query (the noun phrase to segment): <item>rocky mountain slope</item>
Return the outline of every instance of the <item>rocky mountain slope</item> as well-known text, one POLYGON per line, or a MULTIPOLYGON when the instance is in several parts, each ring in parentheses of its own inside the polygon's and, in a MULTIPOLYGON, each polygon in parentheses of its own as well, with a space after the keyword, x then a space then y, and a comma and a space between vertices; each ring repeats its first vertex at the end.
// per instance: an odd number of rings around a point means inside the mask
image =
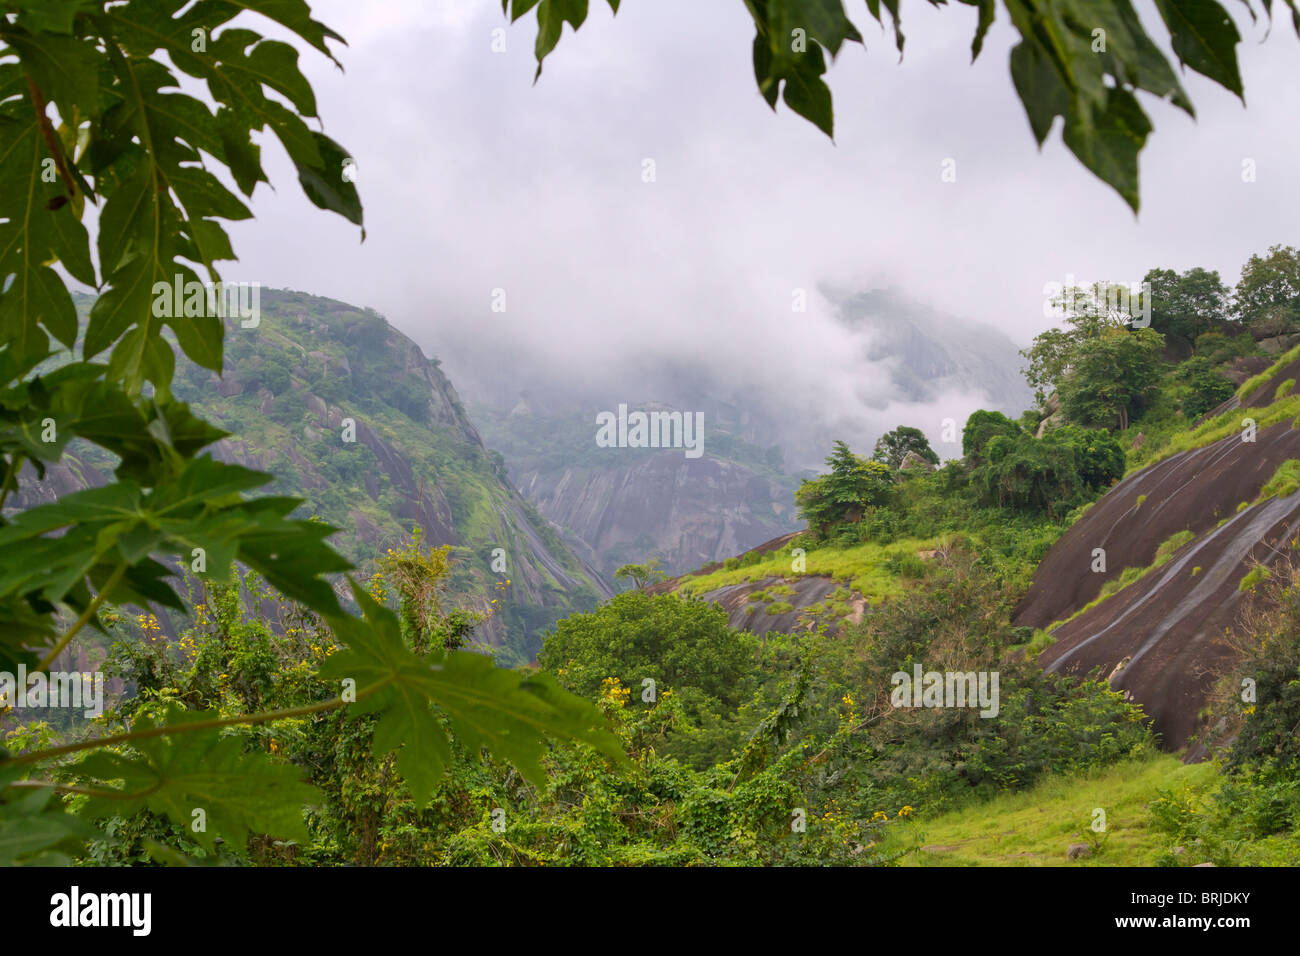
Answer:
MULTIPOLYGON (((1097 670, 1144 707, 1169 748, 1178 749, 1203 730, 1200 714, 1216 678, 1232 668, 1233 656, 1223 634, 1236 622, 1251 586, 1277 562, 1292 557, 1300 527, 1300 492, 1291 472, 1300 465, 1300 401, 1288 392, 1300 372, 1300 356, 1293 352, 1208 416, 1184 443, 1192 445, 1131 473, 1092 506, 1046 555, 1016 615, 1017 624, 1050 630, 1055 640, 1038 658, 1048 670, 1082 674, 1097 670), (1122 578, 1126 569, 1148 569, 1126 586, 1103 597, 1103 587, 1122 578), (1158 562, 1157 551, 1165 541, 1178 547, 1158 562), (1105 570, 1093 571, 1099 549, 1105 554, 1105 570)), ((1187 752, 1194 758, 1205 753, 1199 742, 1187 752)))
POLYGON ((982 407, 1003 412, 1014 418, 1033 404, 1032 392, 1025 383, 1021 371, 1023 362, 1014 343, 996 328, 945 314, 910 301, 893 290, 876 290, 849 294, 823 290, 837 306, 837 316, 844 325, 863 336, 862 353, 866 361, 886 363, 895 392, 904 400, 916 402, 932 401, 945 391, 984 393, 986 400, 982 407))
MULTIPOLYGON (((683 450, 597 446, 595 408, 567 402, 549 407, 522 398, 507 413, 482 405, 473 406, 489 445, 508 461, 511 480, 545 518, 563 530, 567 543, 608 577, 621 564, 658 558, 667 572, 676 573, 740 552, 800 526, 793 505, 793 492, 800 479, 783 471, 779 449, 763 448, 743 439, 743 424, 716 403, 708 403, 704 412, 705 438, 701 457, 687 457, 683 450)), ((686 411, 660 402, 632 405, 630 410, 686 411)))
MULTIPOLYGON (((860 436, 863 424, 849 425, 840 408, 801 409, 799 413, 781 387, 739 390, 716 380, 716 369, 694 366, 688 357, 646 368, 629 359, 627 379, 614 385, 574 382, 519 355, 469 373, 472 412, 489 447, 503 454, 515 486, 564 532, 568 544, 608 575, 622 564, 656 558, 674 575, 741 553, 802 527, 793 506, 793 492, 807 472, 801 464, 817 467, 833 440, 845 438, 865 453, 885 429, 918 422, 895 421, 860 436), (703 458, 687 460, 679 453, 595 446, 595 412, 611 404, 610 392, 629 400, 631 408, 703 411, 707 432, 703 458)), ((1014 344, 997 330, 922 307, 889 290, 843 295, 823 289, 835 306, 837 321, 854 333, 863 372, 859 399, 883 420, 890 403, 929 403, 956 394, 984 396, 979 405, 1018 416, 1033 400, 1020 375, 1021 360, 1014 344)), ((933 414, 932 440, 939 441, 938 423, 951 409, 933 414)), ((961 448, 936 446, 957 455, 961 448)))
MULTIPOLYGON (((214 448, 216 456, 276 475, 264 493, 303 496, 302 514, 317 516, 340 529, 331 542, 368 574, 375 557, 419 528, 425 544, 452 546, 451 590, 460 606, 493 614, 476 630, 476 638, 500 647, 505 662, 531 660, 547 627, 576 609, 587 609, 613 592, 597 572, 579 559, 508 481, 499 457, 489 452, 440 366, 375 312, 297 292, 261 290, 261 322, 255 329, 227 323, 225 374, 221 377, 179 361, 174 391, 211 422, 231 434, 214 448)), ((113 463, 90 448, 62 463, 28 499, 12 501, 17 508, 94 483, 113 463)), ((91 300, 84 296, 79 307, 87 311, 91 300)))

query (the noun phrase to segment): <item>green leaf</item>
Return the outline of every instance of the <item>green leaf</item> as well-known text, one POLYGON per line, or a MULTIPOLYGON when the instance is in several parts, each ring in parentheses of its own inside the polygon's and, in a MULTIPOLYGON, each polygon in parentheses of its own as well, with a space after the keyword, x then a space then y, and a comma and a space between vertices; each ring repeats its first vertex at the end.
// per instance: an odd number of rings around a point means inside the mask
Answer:
POLYGON ((792 53, 794 30, 801 29, 836 56, 845 40, 861 42, 861 36, 846 15, 841 0, 769 0, 767 7, 769 38, 776 59, 792 53))
POLYGON ((883 25, 881 13, 882 2, 885 9, 889 12, 895 35, 896 47, 901 56, 904 46, 905 38, 901 31, 900 9, 898 0, 866 0, 867 7, 873 18, 883 25))
POLYGON ((1040 45, 1029 41, 1023 41, 1012 48, 1010 59, 1012 79, 1027 114, 1034 136, 1040 147, 1047 137, 1056 116, 1065 114, 1070 109, 1070 94, 1050 60, 1044 53, 1040 45))
POLYGON ((1138 155, 1151 129, 1150 123, 1132 95, 1124 89, 1113 89, 1105 110, 1087 116, 1073 115, 1068 118, 1064 131, 1064 142, 1085 165, 1103 180, 1117 190, 1136 213, 1139 207, 1138 182, 1138 155))
MULTIPOLYGON (((208 577, 225 580, 235 559, 253 568, 285 595, 325 614, 342 615, 337 599, 325 575, 348 570, 351 565, 323 541, 335 530, 322 522, 289 520, 285 517, 301 503, 295 498, 264 498, 244 501, 239 492, 266 482, 270 476, 204 457, 187 462, 175 479, 148 494, 133 482, 123 481, 66 495, 58 501, 19 512, 0 531, 0 548, 22 548, 26 560, 0 564, 0 601, 37 598, 52 605, 73 599, 86 576, 101 580, 121 564, 138 570, 122 587, 135 587, 134 596, 181 606, 173 589, 162 581, 154 555, 174 555, 188 566, 197 547, 205 551, 208 577)), ((114 593, 114 600, 123 603, 134 595, 114 593)))
POLYGON ((194 14, 204 18, 217 17, 222 23, 246 10, 255 12, 287 28, 338 64, 325 41, 333 40, 346 45, 346 41, 338 34, 320 22, 312 19, 309 5, 302 0, 205 0, 196 6, 202 8, 194 14))
POLYGON ((0 866, 30 865, 53 866, 71 866, 72 858, 60 850, 74 850, 96 831, 86 821, 62 811, 59 801, 53 799, 53 788, 35 788, 29 791, 20 791, 11 788, 2 792, 5 802, 0 805, 0 866))
POLYGON ((34 32, 69 34, 73 32, 75 17, 78 13, 90 12, 102 7, 102 3, 91 0, 10 0, 5 7, 19 11, 18 22, 25 28, 34 32))
POLYGON ((49 334, 69 348, 77 336, 77 320, 72 298, 50 264, 58 260, 80 281, 92 283, 96 280, 89 256, 89 238, 83 226, 77 221, 70 203, 51 209, 54 201, 67 198, 47 149, 34 115, 20 120, 0 114, 0 290, 0 343, 8 343, 21 355, 43 354, 49 348, 49 334))
POLYGON ((507 5, 510 7, 508 15, 512 23, 518 20, 536 6, 539 0, 513 0, 513 5, 510 0, 502 0, 503 13, 507 13, 507 5))
POLYGON ((577 30, 585 20, 588 9, 587 0, 542 0, 537 9, 538 32, 535 44, 535 54, 538 64, 534 80, 541 75, 543 60, 554 48, 560 39, 564 22, 570 23, 573 29, 577 30))
MULTIPOLYGON (((262 834, 305 842, 310 839, 303 818, 303 806, 320 802, 319 790, 302 781, 302 771, 257 749, 246 753, 241 736, 222 736, 220 730, 211 727, 133 741, 133 754, 94 751, 69 770, 100 789, 120 791, 120 796, 89 798, 84 812, 91 818, 116 814, 129 815, 145 810, 165 816, 211 852, 217 837, 243 849, 250 835, 262 834)), ((186 711, 173 704, 161 721, 145 716, 135 721, 131 732, 141 732, 164 726, 175 728, 219 717, 214 712, 186 711)))
POLYGON ((355 680, 357 689, 380 685, 380 689, 355 703, 354 712, 380 714, 373 745, 377 754, 398 751, 397 764, 418 806, 425 806, 451 758, 447 736, 431 708, 434 704, 446 719, 452 733, 472 754, 483 748, 515 766, 528 779, 540 787, 546 782, 541 763, 548 737, 584 742, 618 763, 627 761, 617 738, 605 728, 603 715, 592 705, 560 689, 547 675, 522 677, 517 673, 496 667, 490 657, 469 652, 434 653, 423 659, 403 642, 397 617, 354 584, 353 592, 364 613, 364 620, 349 618, 336 623, 336 631, 346 647, 326 660, 319 673, 322 680, 355 680))
POLYGON ((831 92, 822 78, 826 70, 825 63, 820 46, 810 42, 808 52, 798 55, 793 71, 784 77, 783 100, 793 111, 812 122, 828 136, 833 136, 833 116, 831 92))
POLYGON ((4 31, 3 39, 18 53, 24 67, 49 101, 57 101, 64 111, 70 111, 74 105, 90 116, 99 111, 99 56, 93 46, 78 38, 47 33, 32 33, 19 29, 4 31))
POLYGON ((344 177, 345 162, 349 157, 345 150, 337 143, 323 134, 313 131, 312 135, 320 158, 319 163, 314 164, 295 161, 304 193, 318 207, 338 213, 357 225, 363 225, 363 210, 355 184, 344 177))
POLYGON ((984 40, 990 27, 994 21, 996 12, 996 0, 960 0, 965 4, 978 7, 978 20, 975 34, 972 44, 972 62, 977 59, 982 50, 984 40))
POLYGON ((1235 48, 1241 39, 1236 27, 1226 10, 1214 0, 1156 0, 1156 6, 1171 34, 1172 46, 1180 61, 1194 70, 1214 80, 1240 97, 1244 96, 1235 48))

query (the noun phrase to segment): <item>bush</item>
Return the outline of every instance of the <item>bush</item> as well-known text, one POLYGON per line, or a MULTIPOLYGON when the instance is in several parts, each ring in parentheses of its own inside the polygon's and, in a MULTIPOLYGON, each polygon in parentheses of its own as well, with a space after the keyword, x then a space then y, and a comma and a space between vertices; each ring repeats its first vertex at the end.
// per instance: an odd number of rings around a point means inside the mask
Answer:
POLYGON ((888 465, 878 462, 865 460, 853 454, 843 441, 835 441, 833 453, 825 460, 830 469, 829 473, 803 482, 796 492, 795 499, 801 517, 808 521, 810 529, 817 538, 834 535, 841 525, 858 523, 869 508, 887 503, 894 482, 888 465))
POLYGON ((857 700, 862 712, 880 715, 842 754, 865 805, 924 804, 929 811, 1029 785, 1048 773, 1066 773, 1098 768, 1149 750, 1153 741, 1142 714, 1102 681, 1045 673, 1033 663, 1009 654, 1025 637, 1009 620, 1016 595, 970 553, 955 549, 945 565, 934 566, 925 588, 915 588, 876 609, 842 639, 851 662, 845 677, 855 696, 864 687, 877 688, 878 700, 857 700), (910 673, 916 663, 926 670, 999 674, 1000 705, 996 716, 982 717, 975 707, 892 708, 889 694, 895 672, 910 673))
POLYGON ((636 692, 629 701, 629 707, 648 706, 640 698, 645 679, 653 679, 658 697, 669 692, 681 702, 683 713, 695 727, 713 729, 704 745, 692 744, 685 731, 674 738, 677 755, 705 760, 716 758, 723 747, 742 738, 730 728, 754 687, 752 658, 758 643, 751 634, 729 630, 727 612, 717 605, 672 594, 654 595, 635 589, 618 595, 588 613, 579 613, 559 621, 543 643, 537 659, 540 666, 554 675, 564 687, 592 700, 601 697, 610 680, 636 692))
POLYGON ((290 389, 275 398, 272 402, 269 417, 274 421, 282 425, 291 426, 299 424, 303 419, 307 411, 307 406, 303 393, 297 390, 290 389))
POLYGON ((1116 438, 1108 433, 1067 425, 1049 432, 1040 440, 1018 431, 1013 434, 993 434, 982 448, 983 463, 971 472, 971 481, 983 501, 1000 507, 1042 512, 1054 517, 1082 502, 1091 494, 1102 490, 1124 474, 1124 453, 1116 438))
POLYGON ((1228 379, 1217 371, 1209 359, 1199 356, 1195 356, 1179 366, 1175 377, 1187 388, 1181 404, 1184 415, 1190 419, 1198 418, 1233 396, 1237 387, 1228 379))

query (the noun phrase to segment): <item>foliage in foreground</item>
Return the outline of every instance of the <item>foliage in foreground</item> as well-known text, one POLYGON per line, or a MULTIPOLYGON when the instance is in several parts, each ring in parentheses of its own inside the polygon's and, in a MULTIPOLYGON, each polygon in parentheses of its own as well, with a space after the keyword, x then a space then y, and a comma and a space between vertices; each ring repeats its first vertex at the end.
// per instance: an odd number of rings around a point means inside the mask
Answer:
MULTIPOLYGON (((1094 3, 1083 0, 1004 0, 1003 6, 1019 38, 1010 55, 1011 79, 1040 147, 1060 116, 1064 118, 1063 142, 1082 164, 1117 191, 1136 213, 1139 205, 1138 156, 1153 128, 1136 95, 1140 91, 1170 102, 1193 117, 1194 108, 1164 52, 1153 41, 1142 18, 1128 0, 1094 3)), ((752 46, 753 71, 762 97, 775 111, 778 98, 829 136, 833 134, 832 95, 824 80, 828 58, 835 58, 846 43, 865 41, 841 0, 744 0, 756 30, 752 46)), ((1155 5, 1180 65, 1193 69, 1240 97, 1244 96, 1236 49, 1242 38, 1228 12, 1214 0, 1164 0, 1155 5)), ((588 0, 503 0, 502 7, 513 22, 537 7, 536 57, 540 76, 544 59, 556 48, 566 22, 576 31, 587 19, 588 0)), ((900 56, 904 46, 899 0, 868 0, 867 11, 882 27, 888 14, 900 56)), ((979 11, 971 51, 977 59, 997 12, 997 0, 960 0, 979 11)), ((1294 0, 1284 0, 1299 35, 1300 11, 1294 0)), ((1263 0, 1263 11, 1272 20, 1273 0, 1263 0)), ((1245 2, 1253 23, 1258 18, 1253 3, 1245 2)), ((607 0, 616 13, 621 0, 607 0)))
POLYGON ((307 123, 317 117, 314 93, 298 67, 298 48, 230 22, 244 11, 257 13, 325 56, 338 37, 296 0, 180 3, 16 0, 0 13, 0 506, 59 462, 73 439, 95 446, 116 462, 109 482, 0 519, 0 669, 47 672, 76 639, 105 626, 98 614, 108 603, 181 610, 177 572, 186 568, 216 590, 231 581, 235 564, 254 570, 280 593, 327 620, 343 648, 316 673, 332 690, 310 704, 233 714, 161 701, 106 736, 93 731, 57 742, 21 732, 0 757, 0 862, 53 863, 91 831, 87 820, 148 812, 190 829, 201 847, 244 847, 252 833, 301 837, 300 807, 312 797, 298 770, 273 753, 248 749, 229 730, 339 710, 378 714, 376 747, 392 754, 416 802, 426 803, 450 757, 446 728, 477 751, 483 746, 537 781, 545 737, 574 735, 617 759, 621 754, 597 711, 541 675, 520 679, 480 655, 439 648, 419 652, 402 643, 397 617, 354 588, 364 620, 346 612, 327 576, 351 568, 325 541, 334 530, 320 522, 292 520, 297 498, 245 496, 272 478, 203 453, 226 434, 203 421, 171 392, 178 352, 202 369, 222 373, 227 296, 218 284, 207 289, 195 269, 219 284, 218 263, 236 258, 222 223, 247 219, 252 212, 216 173, 226 174, 244 198, 267 179, 255 135, 268 128, 288 153, 308 200, 361 226, 363 215, 343 147, 307 123), (59 265, 70 278, 100 291, 83 331, 59 265), (88 204, 98 205, 95 266, 85 219, 88 204), (209 101, 186 94, 179 74, 202 83, 209 101), (68 814, 63 797, 75 796, 77 815, 68 814))

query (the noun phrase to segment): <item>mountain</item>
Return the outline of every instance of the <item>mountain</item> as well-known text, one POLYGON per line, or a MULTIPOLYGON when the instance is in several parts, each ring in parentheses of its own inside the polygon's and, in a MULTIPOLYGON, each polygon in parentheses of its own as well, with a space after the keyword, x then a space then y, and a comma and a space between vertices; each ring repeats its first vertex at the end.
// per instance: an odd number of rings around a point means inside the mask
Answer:
POLYGON ((1021 370, 1024 364, 1014 343, 998 329, 938 311, 912 301, 891 289, 842 294, 828 287, 821 291, 835 304, 838 321, 862 337, 861 353, 865 362, 886 364, 892 385, 902 399, 913 402, 935 401, 946 391, 982 393, 986 399, 985 408, 1004 412, 1014 418, 1033 405, 1033 394, 1024 381, 1021 370))
MULTIPOLYGON (((1253 585, 1292 560, 1300 527, 1300 427, 1300 399, 1288 393, 1300 373, 1300 350, 1293 350, 1243 386, 1237 395, 1213 411, 1180 443, 1152 453, 1153 463, 1132 472, 1087 510, 1046 555, 1014 618, 1019 625, 1050 629, 1055 640, 1038 658, 1045 669, 1079 675, 1098 670, 1142 706, 1174 749, 1204 732, 1201 714, 1216 680, 1232 668, 1236 653, 1223 636, 1237 623, 1253 585), (1105 569, 1080 574, 1096 564, 1097 548, 1105 553, 1105 569)), ((1188 751, 1193 758, 1206 752, 1201 741, 1188 751)))
MULTIPOLYGON (((1294 582, 1300 546, 1300 396, 1291 392, 1300 375, 1300 346, 1273 361, 1258 355, 1237 359, 1225 374, 1240 385, 1236 395, 1194 422, 1181 415, 1139 422, 1126 434, 1128 471, 1099 497, 1059 523, 1032 524, 1008 510, 999 518, 957 511, 939 519, 928 540, 896 537, 884 522, 878 542, 868 529, 847 544, 827 543, 801 557, 802 540, 789 536, 775 539, 749 553, 655 585, 655 593, 676 592, 719 603, 728 614, 730 626, 762 634, 824 624, 838 630, 912 587, 926 587, 926 564, 947 561, 946 549, 964 538, 985 561, 999 561, 997 551, 1025 570, 1023 591, 1010 622, 1027 635, 1013 652, 1032 656, 1043 669, 1080 677, 1095 673, 1143 709, 1168 751, 1184 751, 1187 761, 1205 758, 1209 733, 1224 731, 1224 721, 1207 727, 1205 715, 1224 679, 1264 681, 1262 676, 1236 672, 1242 649, 1250 640, 1252 591, 1271 578, 1294 582)), ((918 497, 928 480, 942 491, 946 477, 904 480, 892 509, 905 521, 907 509, 923 511, 941 499, 918 497)), ((960 465, 950 479, 960 481, 960 465)))
POLYGON ((487 363, 476 352, 460 358, 470 408, 488 446, 504 456, 513 485, 563 532, 567 544, 607 576, 622 564, 657 558, 668 573, 677 575, 749 550, 801 528, 793 500, 794 490, 820 463, 834 440, 843 439, 867 454, 882 433, 901 424, 924 426, 938 450, 960 455, 960 445, 942 446, 940 421, 950 415, 958 424, 977 407, 997 409, 1017 417, 1033 400, 1022 380, 1017 347, 1000 331, 926 308, 889 289, 846 294, 824 287, 841 339, 846 330, 861 371, 827 368, 822 376, 837 383, 815 404, 797 380, 771 380, 761 387, 733 366, 749 357, 732 354, 705 361, 685 355, 631 355, 620 358, 616 377, 601 370, 610 363, 591 360, 582 375, 543 365, 508 340, 497 343, 487 363), (706 437, 701 458, 688 458, 676 450, 599 447, 596 416, 624 402, 630 410, 702 413, 706 437))
MULTIPOLYGON (((684 571, 746 549, 799 527, 792 498, 799 479, 783 472, 779 449, 761 448, 738 436, 743 424, 718 402, 703 403, 704 440, 700 457, 688 457, 683 448, 600 447, 597 443, 597 410, 570 405, 545 410, 522 398, 505 414, 487 406, 473 406, 490 446, 504 455, 514 486, 536 505, 542 516, 562 529, 574 549, 608 576, 621 564, 657 558, 669 574, 684 571)), ((629 412, 694 414, 699 405, 685 409, 649 401, 631 406, 629 412)))
MULTIPOLYGON (((330 541, 368 575, 376 557, 418 528, 425 544, 452 547, 451 591, 460 606, 492 614, 475 632, 476 638, 496 646, 503 662, 530 661, 547 627, 575 610, 589 608, 613 591, 598 573, 567 548, 554 530, 508 482, 500 457, 489 452, 437 359, 431 359, 376 312, 299 292, 261 289, 260 322, 255 329, 227 322, 225 372, 221 377, 178 358, 174 392, 207 420, 231 434, 212 449, 221 459, 272 473, 276 478, 262 493, 304 497, 298 516, 317 516, 339 529, 330 541)), ((10 503, 21 508, 86 485, 99 484, 114 462, 85 445, 71 453, 33 493, 10 503)), ((84 295, 77 303, 84 316, 94 299, 84 295)))

